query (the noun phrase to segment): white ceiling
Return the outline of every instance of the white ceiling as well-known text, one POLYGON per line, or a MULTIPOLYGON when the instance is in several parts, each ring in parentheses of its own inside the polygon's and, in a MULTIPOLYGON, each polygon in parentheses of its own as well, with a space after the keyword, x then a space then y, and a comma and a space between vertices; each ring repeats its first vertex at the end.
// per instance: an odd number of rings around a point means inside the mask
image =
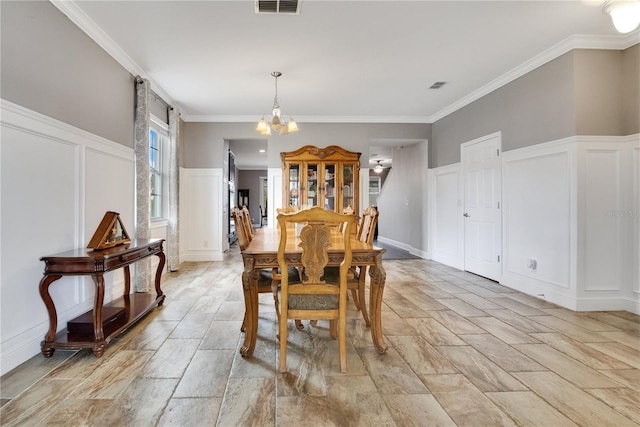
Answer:
POLYGON ((396 122, 430 123, 560 54, 577 47, 619 48, 632 45, 640 39, 637 31, 630 36, 620 36, 601 9, 602 1, 342 1, 302 0, 300 15, 255 15, 253 1, 53 1, 58 7, 134 74, 149 78, 155 91, 177 105, 185 121, 253 122, 270 112, 274 95, 273 71, 282 71, 277 85, 284 118, 292 115, 303 129, 304 122, 396 122), (448 82, 441 90, 428 89, 436 81, 448 82))

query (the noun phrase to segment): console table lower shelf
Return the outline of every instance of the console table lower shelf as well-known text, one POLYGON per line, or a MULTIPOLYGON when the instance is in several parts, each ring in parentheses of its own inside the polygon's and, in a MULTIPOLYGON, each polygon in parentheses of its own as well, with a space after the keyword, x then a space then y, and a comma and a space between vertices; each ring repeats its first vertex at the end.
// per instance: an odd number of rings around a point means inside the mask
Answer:
POLYGON ((160 286, 160 281, 165 262, 165 255, 162 247, 163 239, 152 239, 148 240, 135 240, 128 244, 99 251, 77 250, 40 258, 46 263, 44 275, 40 283, 40 294, 49 314, 49 330, 41 344, 41 351, 45 357, 51 357, 55 349, 78 349, 91 348, 97 357, 101 357, 110 341, 125 331, 153 309, 163 304, 165 297, 160 286), (77 275, 91 276, 95 286, 94 306, 91 311, 71 321, 73 327, 70 333, 67 329, 57 332, 57 312, 49 291, 49 285, 64 276, 79 276, 77 275), (155 295, 148 293, 130 293, 130 272, 129 265, 152 255, 158 256, 159 260, 155 277, 155 295), (104 273, 115 270, 124 268, 124 295, 104 305, 104 273))
MULTIPOLYGON (((164 296, 157 298, 154 295, 146 293, 134 293, 126 297, 120 297, 103 307, 124 307, 126 314, 110 323, 103 325, 104 341, 96 341, 94 333, 68 333, 65 329, 56 335, 54 341, 49 343, 44 340, 41 344, 42 353, 46 356, 51 356, 55 348, 70 350, 89 348, 93 350, 94 354, 99 357, 103 354, 106 347, 111 341, 132 326, 145 315, 157 306, 162 304, 164 296)), ((92 310, 89 314, 94 314, 92 310)))

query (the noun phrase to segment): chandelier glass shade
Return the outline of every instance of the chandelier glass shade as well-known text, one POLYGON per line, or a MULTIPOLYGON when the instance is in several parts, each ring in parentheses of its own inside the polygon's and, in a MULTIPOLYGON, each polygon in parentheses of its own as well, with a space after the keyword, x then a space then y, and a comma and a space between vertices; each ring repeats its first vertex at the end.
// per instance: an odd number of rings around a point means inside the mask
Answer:
POLYGON ((275 96, 271 116, 263 116, 261 120, 258 123, 256 129, 262 135, 271 135, 272 131, 284 136, 289 133, 297 132, 299 130, 297 124, 292 117, 289 121, 285 121, 282 116, 278 99, 277 86, 277 80, 282 74, 281 72, 275 71, 270 74, 275 78, 275 96))
POLYGON ((628 33, 636 29, 640 24, 640 1, 636 0, 608 0, 603 3, 603 8, 611 17, 614 26, 619 33, 628 33))

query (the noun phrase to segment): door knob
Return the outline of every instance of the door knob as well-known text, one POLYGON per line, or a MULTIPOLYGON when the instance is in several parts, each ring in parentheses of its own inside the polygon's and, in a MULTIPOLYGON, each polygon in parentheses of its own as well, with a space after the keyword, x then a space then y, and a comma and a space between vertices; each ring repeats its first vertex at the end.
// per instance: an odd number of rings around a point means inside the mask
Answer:
POLYGON ((470 217, 470 215, 469 214, 465 212, 463 215, 465 217, 470 217))

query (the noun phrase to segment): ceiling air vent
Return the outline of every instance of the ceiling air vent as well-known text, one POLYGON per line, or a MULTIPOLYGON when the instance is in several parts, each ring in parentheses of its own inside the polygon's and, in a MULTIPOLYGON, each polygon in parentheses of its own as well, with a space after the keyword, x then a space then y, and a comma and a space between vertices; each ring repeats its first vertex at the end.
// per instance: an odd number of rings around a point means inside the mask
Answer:
POLYGON ((447 82, 438 81, 440 82, 435 82, 431 87, 430 85, 430 89, 438 89, 445 85, 446 83, 447 82))
POLYGON ((299 11, 301 0, 255 0, 255 13, 260 14, 299 14, 299 11))

